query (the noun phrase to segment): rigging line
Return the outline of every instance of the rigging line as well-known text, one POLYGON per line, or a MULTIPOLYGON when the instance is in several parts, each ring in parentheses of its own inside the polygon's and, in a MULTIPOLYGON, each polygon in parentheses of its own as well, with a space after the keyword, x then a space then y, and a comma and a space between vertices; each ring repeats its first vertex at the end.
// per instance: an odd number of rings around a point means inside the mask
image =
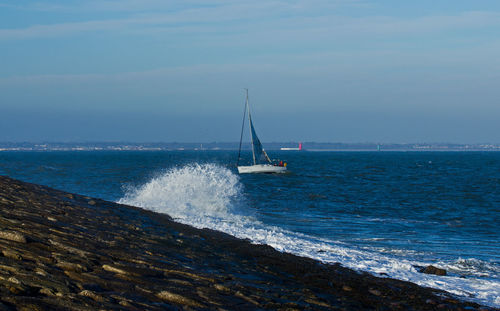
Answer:
MULTIPOLYGON (((246 111, 248 102, 246 99, 245 104, 243 116, 243 120, 241 130, 240 139, 239 148, 238 157, 237 161, 236 166, 238 166, 240 158, 242 142, 243 133, 245 121, 246 111)), ((248 89, 244 89, 247 90, 248 93, 248 89)))
POLYGON ((254 139, 255 139, 260 142, 256 136, 256 134, 254 138, 255 131, 251 117, 250 109, 249 104, 248 93, 248 89, 244 89, 246 90, 246 99, 249 123, 249 127, 251 142, 252 149, 253 163, 255 165, 257 164, 256 159, 255 150, 254 139))

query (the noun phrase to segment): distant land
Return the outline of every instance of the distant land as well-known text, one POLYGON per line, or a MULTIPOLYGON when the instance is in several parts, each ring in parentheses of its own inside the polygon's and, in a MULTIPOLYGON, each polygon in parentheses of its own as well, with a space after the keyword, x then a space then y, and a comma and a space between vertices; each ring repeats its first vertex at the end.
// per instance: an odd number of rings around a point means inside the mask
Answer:
MULTIPOLYGON (((154 142, 148 143, 126 142, 46 142, 42 143, 22 142, 0 142, 0 151, 109 151, 113 150, 120 151, 153 151, 186 150, 238 150, 239 142, 184 143, 180 142, 154 142)), ((361 143, 341 143, 319 142, 303 142, 303 147, 304 151, 500 151, 500 144, 462 144, 440 143, 417 143, 395 144, 361 143)), ((263 144, 266 150, 280 150, 280 148, 291 148, 298 147, 299 142, 272 142, 263 144)), ((244 143, 241 149, 250 150, 250 143, 244 143)))

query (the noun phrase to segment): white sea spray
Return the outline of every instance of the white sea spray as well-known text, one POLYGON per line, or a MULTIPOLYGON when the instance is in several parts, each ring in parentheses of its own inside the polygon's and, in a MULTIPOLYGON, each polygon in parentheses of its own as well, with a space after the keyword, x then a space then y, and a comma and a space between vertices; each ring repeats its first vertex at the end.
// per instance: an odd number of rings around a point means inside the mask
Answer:
POLYGON ((413 282, 420 285, 441 289, 473 301, 496 307, 500 307, 500 282, 483 277, 486 270, 498 275, 495 266, 476 259, 458 259, 453 262, 438 262, 439 266, 453 272, 453 275, 444 277, 420 273, 416 267, 436 264, 432 262, 422 262, 412 259, 412 251, 404 252, 382 252, 371 249, 365 249, 331 239, 314 237, 265 224, 252 217, 243 197, 243 188, 238 176, 225 167, 213 164, 191 164, 181 167, 173 168, 161 173, 143 185, 129 190, 119 203, 133 205, 169 215, 178 221, 199 228, 208 228, 221 231, 243 239, 248 239, 255 243, 269 245, 278 250, 312 258, 327 262, 338 262, 347 267, 372 273, 413 282))

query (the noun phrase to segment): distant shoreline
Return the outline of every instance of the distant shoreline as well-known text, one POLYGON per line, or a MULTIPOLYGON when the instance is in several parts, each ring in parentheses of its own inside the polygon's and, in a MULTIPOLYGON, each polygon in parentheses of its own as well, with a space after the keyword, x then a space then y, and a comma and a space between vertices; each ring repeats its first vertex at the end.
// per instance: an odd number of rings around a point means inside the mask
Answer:
MULTIPOLYGON (((212 142, 208 143, 158 142, 143 143, 131 142, 76 142, 72 143, 62 142, 43 142, 39 143, 27 142, 0 142, 0 151, 176 151, 186 151, 225 150, 229 151, 234 150, 238 150, 239 142, 212 142)), ((324 151, 349 151, 353 152, 362 151, 500 151, 500 144, 492 144, 488 143, 480 144, 423 143, 391 144, 365 143, 335 143, 313 142, 303 142, 303 150, 279 150, 282 148, 294 148, 298 146, 299 142, 269 142, 263 144, 266 150, 270 150, 283 152, 324 151)), ((245 150, 250 150, 250 143, 244 143, 242 147, 245 150)))

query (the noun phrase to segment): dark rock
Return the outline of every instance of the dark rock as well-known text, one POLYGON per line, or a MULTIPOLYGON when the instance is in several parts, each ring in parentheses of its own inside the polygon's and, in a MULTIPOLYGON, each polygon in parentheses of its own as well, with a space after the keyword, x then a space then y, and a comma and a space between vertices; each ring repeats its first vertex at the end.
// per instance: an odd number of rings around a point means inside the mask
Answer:
POLYGON ((83 285, 84 289, 90 290, 94 292, 102 292, 106 291, 98 284, 95 284, 89 283, 91 284, 85 284, 83 285))
POLYGON ((3 239, 17 242, 22 243, 26 243, 27 241, 24 235, 18 232, 14 231, 0 231, 0 239, 3 239))
POLYGON ((203 308, 202 304, 198 302, 186 297, 179 294, 173 293, 169 291, 162 291, 157 294, 157 297, 163 300, 170 302, 174 304, 192 307, 203 308))
POLYGON ((350 286, 344 285, 342 288, 342 290, 347 291, 352 291, 353 290, 350 286))
POLYGON ((78 294, 90 298, 98 302, 104 302, 104 298, 101 296, 89 290, 83 290, 78 294))
POLYGON ((447 293, 388 278, 381 278, 347 269, 338 264, 324 264, 314 260, 276 251, 269 246, 259 245, 211 230, 202 230, 174 222, 169 216, 137 208, 59 191, 46 187, 25 183, 0 175, 0 310, 181 310, 253 310, 257 309, 274 310, 427 310, 444 307, 448 310, 463 310, 482 307, 474 303, 459 301, 447 293))
POLYGON ((378 290, 374 289, 370 289, 369 292, 374 295, 376 296, 380 296, 381 294, 382 293, 378 290))
POLYGON ((3 303, 0 302, 0 311, 11 311, 16 309, 14 308, 12 308, 3 303))
POLYGON ((4 257, 16 260, 22 260, 22 259, 21 255, 14 251, 10 250, 6 249, 8 250, 3 250, 2 253, 4 257))
POLYGON ((426 274, 432 274, 442 276, 446 276, 447 274, 446 270, 444 269, 438 268, 434 266, 430 265, 426 267, 423 269, 419 271, 426 274))
POLYGON ((77 263, 74 263, 61 261, 56 264, 56 266, 66 271, 70 271, 77 272, 87 271, 87 268, 77 263))

